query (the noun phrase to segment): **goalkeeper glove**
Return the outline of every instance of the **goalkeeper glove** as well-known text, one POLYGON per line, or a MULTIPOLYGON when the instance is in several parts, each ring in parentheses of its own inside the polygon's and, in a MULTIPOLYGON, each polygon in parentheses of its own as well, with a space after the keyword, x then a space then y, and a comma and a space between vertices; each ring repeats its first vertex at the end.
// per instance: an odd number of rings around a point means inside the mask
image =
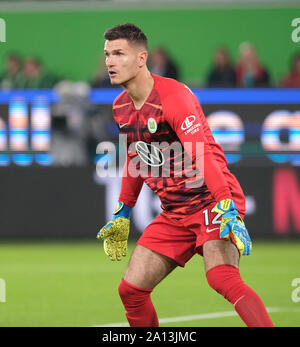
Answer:
POLYGON ((105 253, 109 256, 111 260, 116 260, 120 261, 122 256, 127 256, 127 242, 129 234, 130 216, 132 208, 126 205, 122 202, 118 201, 117 206, 113 214, 112 220, 108 222, 105 226, 101 228, 97 235, 97 239, 105 241, 103 244, 105 253))
POLYGON ((232 199, 225 199, 218 202, 214 208, 214 211, 221 214, 222 216, 220 231, 220 237, 225 239, 229 239, 229 235, 231 232, 237 247, 241 255, 249 255, 252 248, 251 240, 245 225, 242 219, 239 215, 235 204, 232 199))

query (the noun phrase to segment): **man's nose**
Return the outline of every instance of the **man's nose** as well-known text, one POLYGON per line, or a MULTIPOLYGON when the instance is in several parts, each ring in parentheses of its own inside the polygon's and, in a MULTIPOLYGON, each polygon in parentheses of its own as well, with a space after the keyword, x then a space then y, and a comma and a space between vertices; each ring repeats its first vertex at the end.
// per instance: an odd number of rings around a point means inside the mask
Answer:
POLYGON ((107 57, 106 60, 106 65, 107 67, 111 67, 114 66, 114 63, 112 58, 111 57, 107 57))

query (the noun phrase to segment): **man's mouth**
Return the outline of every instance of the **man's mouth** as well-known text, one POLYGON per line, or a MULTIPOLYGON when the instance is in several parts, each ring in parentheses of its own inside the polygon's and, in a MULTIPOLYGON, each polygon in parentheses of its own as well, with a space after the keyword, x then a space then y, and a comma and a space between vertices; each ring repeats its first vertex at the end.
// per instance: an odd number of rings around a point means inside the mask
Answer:
POLYGON ((115 77, 117 73, 114 71, 109 71, 109 76, 111 77, 115 77))

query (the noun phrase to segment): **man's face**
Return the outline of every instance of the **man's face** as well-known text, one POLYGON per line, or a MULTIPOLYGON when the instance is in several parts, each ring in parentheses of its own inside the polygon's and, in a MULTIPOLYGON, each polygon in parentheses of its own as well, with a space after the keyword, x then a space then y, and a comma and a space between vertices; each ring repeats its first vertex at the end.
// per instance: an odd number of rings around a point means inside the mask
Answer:
POLYGON ((145 63, 145 52, 141 48, 129 43, 126 39, 118 39, 105 42, 104 51, 106 58, 105 62, 107 67, 110 78, 111 84, 116 85, 123 85, 137 75, 141 68, 145 63))

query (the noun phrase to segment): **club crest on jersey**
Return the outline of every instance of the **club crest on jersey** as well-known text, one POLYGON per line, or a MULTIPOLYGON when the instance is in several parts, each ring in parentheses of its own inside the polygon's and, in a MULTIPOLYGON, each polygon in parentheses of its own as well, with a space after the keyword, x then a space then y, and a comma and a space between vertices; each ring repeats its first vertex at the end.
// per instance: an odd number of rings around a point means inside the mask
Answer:
POLYGON ((163 154, 160 149, 153 145, 142 141, 138 141, 135 145, 136 150, 139 156, 142 160, 145 163, 150 166, 162 166, 164 163, 164 158, 163 154))
POLYGON ((189 115, 191 116, 187 116, 183 122, 181 126, 181 128, 182 130, 186 130, 192 126, 196 119, 197 118, 193 115, 189 115))
POLYGON ((157 124, 154 118, 149 118, 148 121, 148 129, 150 132, 151 133, 155 133, 157 129, 157 124))

